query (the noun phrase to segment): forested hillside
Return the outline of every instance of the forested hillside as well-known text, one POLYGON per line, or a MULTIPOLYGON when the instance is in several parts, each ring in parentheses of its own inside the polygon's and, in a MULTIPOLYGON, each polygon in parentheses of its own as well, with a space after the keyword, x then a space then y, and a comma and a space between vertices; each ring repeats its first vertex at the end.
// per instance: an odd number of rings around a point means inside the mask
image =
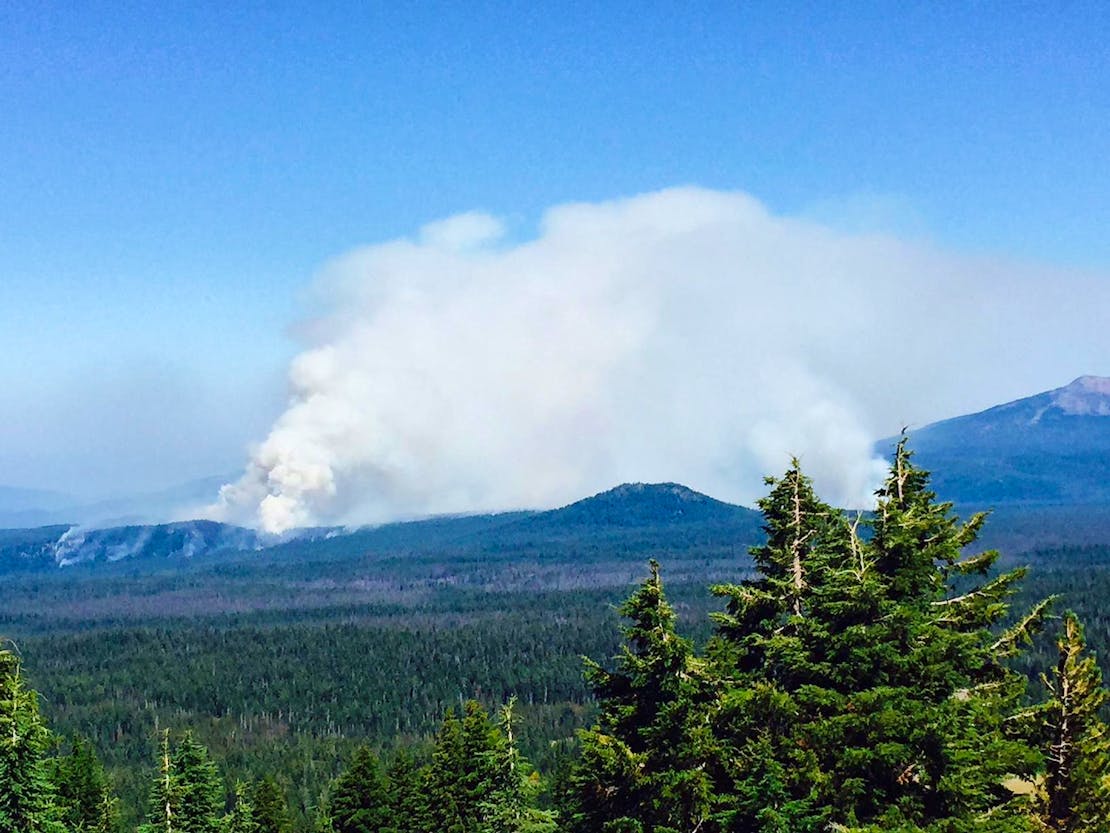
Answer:
MULTIPOLYGON (((852 518, 821 503, 797 468, 785 474, 762 504, 766 538, 748 558, 743 544, 665 536, 646 580, 641 551, 605 553, 603 544, 563 551, 525 563, 491 554, 448 567, 451 533, 436 556, 369 555, 354 567, 346 557, 298 564, 292 552, 269 563, 273 583, 251 592, 235 585, 251 565, 199 562, 185 573, 92 568, 78 584, 51 576, 26 576, 5 585, 6 631, 17 638, 4 658, 2 796, 0 831, 255 831, 639 831, 906 830, 1106 830, 1108 742, 1099 719, 1105 697, 1092 659, 1110 644, 1110 622, 1100 608, 1110 589, 1110 546, 1028 553, 1030 569, 974 547, 982 517, 961 524, 928 490, 926 475, 899 453, 874 515, 852 518), (534 589, 544 571, 566 573, 564 589, 534 589), (346 601, 333 595, 343 574, 352 584, 346 601), (616 611, 633 573, 642 581, 616 611), (232 598, 260 603, 226 606, 221 581, 232 598)), ((681 529, 602 504, 584 509, 642 533, 681 529)), ((718 518, 719 506, 699 504, 695 511, 718 518)))

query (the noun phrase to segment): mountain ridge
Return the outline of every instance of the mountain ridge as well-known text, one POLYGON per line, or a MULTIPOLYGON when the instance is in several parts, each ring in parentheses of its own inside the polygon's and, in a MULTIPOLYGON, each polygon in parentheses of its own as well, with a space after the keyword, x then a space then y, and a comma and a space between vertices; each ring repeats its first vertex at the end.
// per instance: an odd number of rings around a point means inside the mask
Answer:
POLYGON ((627 483, 556 509, 424 519, 356 529, 320 528, 299 530, 281 537, 207 520, 90 529, 67 525, 0 531, 0 571, 132 562, 165 563, 224 553, 251 553, 291 544, 303 545, 338 538, 334 548, 349 550, 360 545, 371 551, 420 552, 453 548, 475 551, 542 547, 545 542, 637 540, 679 541, 692 533, 719 538, 733 533, 745 535, 758 530, 759 514, 753 510, 720 501, 676 483, 655 484, 627 483))
MULTIPOLYGON (((361 547, 374 552, 428 552, 446 549, 472 555, 483 552, 540 552, 547 544, 562 547, 684 547, 696 539, 723 546, 730 536, 750 542, 758 537, 762 519, 755 510, 721 501, 678 483, 627 482, 555 509, 424 519, 357 529, 303 529, 279 538, 246 528, 200 520, 90 528, 69 524, 0 530, 0 571, 121 562, 173 563, 216 554, 247 554, 292 544, 311 558, 304 545, 348 555, 361 547), (321 543, 330 538, 346 539, 329 546, 321 543)), ((910 433, 910 444, 920 465, 931 471, 934 488, 941 496, 967 508, 1010 507, 1010 525, 1018 525, 1020 507, 1110 506, 1110 377, 1081 376, 1065 386, 931 424, 910 433)), ((1057 525, 1077 513, 1044 511, 1037 516, 1057 525)), ((881 453, 889 454, 894 437, 876 444, 881 453)))
MULTIPOLYGON (((933 483, 938 493, 959 504, 978 506, 1022 504, 1110 504, 1110 377, 1080 376, 1065 386, 967 414, 935 422, 909 433, 910 446, 919 464, 933 472, 933 483)), ((877 443, 876 450, 888 458, 896 438, 888 438, 877 443)))

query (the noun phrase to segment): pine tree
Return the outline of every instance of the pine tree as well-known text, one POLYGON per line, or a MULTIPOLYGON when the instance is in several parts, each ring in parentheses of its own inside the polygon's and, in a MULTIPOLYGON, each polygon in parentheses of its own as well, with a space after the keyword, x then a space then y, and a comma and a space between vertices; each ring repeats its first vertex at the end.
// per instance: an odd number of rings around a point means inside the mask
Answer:
POLYGON ((718 634, 714 650, 729 652, 727 661, 732 673, 746 673, 764 668, 768 659, 769 639, 792 632, 790 619, 803 619, 812 589, 820 580, 821 565, 814 557, 819 551, 835 512, 816 497, 810 480, 803 475, 796 458, 782 479, 767 478, 766 482, 773 490, 757 503, 764 516, 765 543, 750 550, 758 576, 736 585, 719 585, 712 588, 714 594, 728 599, 726 611, 713 617, 718 634))
POLYGON ((118 828, 118 802, 113 795, 102 765, 91 744, 82 738, 76 737, 72 741, 70 754, 54 759, 51 778, 55 786, 62 821, 71 833, 110 833, 118 828))
POLYGON ((49 776, 45 757, 50 735, 39 714, 37 693, 25 686, 18 659, 9 651, 0 651, 0 833, 65 833, 49 776))
POLYGON ((1004 664, 1042 621, 1047 603, 1038 606, 1001 637, 994 630, 1008 611, 1008 599, 1023 576, 1020 570, 988 577, 998 553, 963 554, 985 520, 980 514, 964 525, 928 488, 928 474, 913 466, 904 440, 881 491, 870 538, 857 534, 855 524, 817 499, 795 463, 762 503, 768 543, 754 551, 758 578, 717 590, 729 599, 710 653, 722 685, 721 705, 715 721, 720 742, 719 789, 729 795, 721 822, 733 830, 815 831, 833 825, 875 829, 958 828, 987 818, 996 830, 1023 829, 1021 808, 1004 785, 1007 776, 1032 772, 1037 754, 1006 731, 1005 722, 1017 713, 1025 682, 1004 664))
POLYGON ((171 745, 168 731, 164 732, 159 752, 158 771, 152 784, 148 810, 148 822, 140 829, 140 833, 221 833, 223 825, 224 791, 216 766, 210 758, 207 750, 187 729, 176 746, 171 745))
POLYGON ((235 802, 231 812, 224 820, 224 833, 260 833, 255 817, 254 808, 247 785, 241 782, 236 785, 235 794, 235 802))
POLYGON ((291 823, 285 794, 275 780, 269 775, 256 782, 251 796, 254 821, 259 833, 289 833, 291 823))
POLYGON ((484 805, 495 788, 498 776, 497 757, 504 747, 504 739, 481 705, 474 700, 465 702, 461 721, 450 709, 438 734, 426 776, 426 788, 428 803, 428 819, 433 829, 447 833, 478 833, 485 821, 484 805))
POLYGON ((354 753, 346 769, 335 782, 329 804, 331 823, 336 833, 377 833, 390 825, 389 796, 378 759, 368 746, 360 746, 354 753))
POLYGON ((196 740, 191 731, 186 730, 175 748, 172 758, 172 766, 177 782, 177 795, 178 807, 176 829, 181 833, 220 833, 224 806, 224 789, 215 764, 211 759, 205 746, 196 740))
POLYGON ((179 801, 179 792, 178 781, 173 766, 169 736, 169 730, 164 730, 159 748, 158 761, 158 770, 152 782, 148 804, 148 822, 140 827, 139 833, 173 833, 181 829, 177 818, 179 801))
POLYGON ((1059 661, 1051 677, 1043 677, 1051 698, 1040 710, 1047 736, 1046 771, 1038 799, 1037 816, 1045 829, 1061 833, 1107 833, 1110 829, 1110 730, 1100 717, 1100 712, 1110 699, 1110 694, 1102 685, 1102 675, 1094 657, 1087 654, 1083 629, 1077 617, 1071 612, 1064 614, 1062 632, 1058 641, 1059 661))
POLYGON ((852 785, 852 794, 838 805, 848 815, 889 824, 958 824, 989 817, 997 829, 1024 828, 1022 809, 1005 785, 1010 776, 1030 774, 1036 764, 1036 753, 1006 731, 1006 722, 1019 713, 1026 683, 1004 663, 1042 624, 1048 601, 1037 606, 1001 637, 994 630, 1009 613, 1009 601, 1026 572, 1022 568, 990 576, 999 553, 992 550, 965 556, 964 550, 975 541, 986 517, 981 513, 962 523, 952 512, 952 503, 940 502, 929 488, 929 474, 913 465, 905 437, 898 444, 888 478, 881 489, 867 551, 884 589, 876 620, 866 628, 869 645, 857 651, 854 710, 833 739, 839 753, 833 759, 833 782, 852 785))
POLYGON ((465 818, 463 775, 467 763, 464 750, 463 727, 453 708, 448 710, 435 739, 431 761, 425 773, 425 792, 428 803, 428 820, 432 829, 444 833, 467 833, 465 818))
POLYGON ((587 662, 587 674, 599 703, 600 714, 597 725, 582 734, 582 758, 569 783, 568 828, 573 831, 643 831, 647 833, 703 828, 712 811, 713 797, 706 767, 711 742, 705 711, 705 685, 691 643, 675 632, 675 613, 666 599, 658 564, 652 561, 649 576, 619 610, 630 622, 624 629, 625 642, 614 671, 606 671, 595 663, 587 662))
POLYGON ((395 753, 387 774, 389 804, 392 817, 392 829, 397 833, 424 833, 430 828, 427 822, 428 809, 427 800, 421 790, 421 774, 410 752, 404 748, 395 753))
POLYGON ((714 586, 714 594, 728 599, 725 611, 712 615, 717 631, 709 647, 713 673, 719 680, 719 703, 713 717, 718 742, 716 774, 721 799, 720 823, 727 830, 802 831, 822 828, 826 817, 817 795, 822 779, 813 743, 803 736, 807 720, 823 713, 824 688, 839 668, 828 641, 832 631, 848 629, 875 594, 858 559, 853 557, 853 533, 841 513, 819 500, 795 458, 782 479, 767 478, 771 492, 758 503, 764 517, 765 543, 751 550, 758 575, 739 584, 714 586))
POLYGON ((485 709, 476 701, 472 700, 465 703, 462 725, 464 759, 466 764, 462 773, 460 798, 458 804, 466 831, 480 831, 485 821, 485 804, 497 787, 499 778, 499 759, 505 747, 505 740, 485 709))
POLYGON ((500 712, 497 727, 504 741, 498 750, 489 752, 491 767, 494 771, 492 789, 481 805, 483 821, 480 830, 484 833, 554 833, 556 826, 555 813, 535 808, 534 803, 538 789, 538 782, 517 748, 513 727, 515 698, 511 698, 500 712))

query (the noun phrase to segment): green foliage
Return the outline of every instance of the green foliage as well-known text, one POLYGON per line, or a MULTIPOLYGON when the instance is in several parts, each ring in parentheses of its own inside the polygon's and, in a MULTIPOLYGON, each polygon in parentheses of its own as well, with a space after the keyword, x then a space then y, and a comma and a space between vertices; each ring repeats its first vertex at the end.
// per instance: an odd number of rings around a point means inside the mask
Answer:
POLYGON ((1060 833, 1105 833, 1110 830, 1110 729, 1100 717, 1100 712, 1110 699, 1110 695, 1103 686, 1101 672, 1094 658, 1086 653, 1086 643, 1082 627, 1075 614, 1065 613, 1059 643, 1059 662, 1052 675, 1043 679, 1051 699, 1039 710, 1046 744, 1046 771, 1038 795, 1037 817, 1046 829, 1060 833))
MULTIPOLYGON (((113 790, 91 746, 108 755, 111 778, 121 787, 124 829, 133 830, 137 770, 150 771, 146 749, 154 724, 198 727, 173 744, 167 733, 147 785, 150 798, 144 833, 304 833, 314 813, 316 833, 613 833, 816 833, 822 831, 993 833, 1040 830, 1106 833, 1110 738, 1099 716, 1108 698, 1076 619, 1069 616, 1055 651, 1037 636, 1057 592, 1083 612, 1094 647, 1110 648, 1110 547, 1034 554, 1036 582, 992 551, 971 552, 984 516, 962 523, 936 495, 902 443, 872 515, 852 518, 822 502, 795 462, 762 502, 765 542, 752 551, 753 574, 714 538, 711 557, 690 536, 674 555, 679 576, 724 581, 713 588, 726 607, 708 618, 710 601, 688 581, 663 584, 657 563, 621 607, 623 641, 606 605, 642 550, 582 550, 575 524, 548 524, 548 532, 567 536, 551 562, 512 563, 519 553, 485 552, 447 568, 435 557, 374 562, 406 601, 262 612, 193 624, 100 622, 111 631, 28 639, 54 724, 92 738, 50 759, 51 740, 13 656, 0 652, 0 833, 115 833, 113 790), (570 589, 553 593, 520 588, 536 576, 571 575, 570 589), (524 753, 550 774, 552 762, 567 761, 552 797, 524 753), (225 815, 225 788, 208 748, 238 788, 225 815), (584 684, 574 655, 617 656, 604 666, 589 662, 584 684), (1043 671, 1044 704, 1025 685, 1043 671), (385 773, 368 745, 384 750, 392 762, 385 773), (503 707, 496 720, 470 695, 503 707), (518 590, 491 593, 503 576, 518 590), (424 569, 436 571, 433 583, 415 577, 424 569)), ((307 569, 291 556, 272 565, 278 594, 284 580, 338 582, 351 556, 307 569)), ((253 576, 251 565, 227 565, 194 575, 182 593, 210 593, 209 580, 253 576)), ((619 546, 681 528, 677 521, 649 529, 625 512, 619 546)), ((152 573, 117 585, 168 599, 163 579, 152 573)), ((489 520, 443 523, 442 547, 456 556, 451 537, 489 520)), ((518 528, 522 543, 540 527, 518 528)))
POLYGON ((497 723, 499 739, 486 754, 492 765, 492 783, 480 802, 482 821, 480 828, 483 833, 553 833, 556 829, 556 816, 555 812, 538 809, 534 804, 538 787, 538 779, 518 750, 514 734, 514 712, 515 698, 511 698, 502 708, 497 723))
POLYGON ((377 756, 366 746, 360 746, 355 752, 347 768, 335 783, 329 803, 329 812, 335 833, 376 833, 389 826, 391 817, 390 799, 385 780, 377 756))
POLYGON ((158 769, 153 778, 148 806, 148 821, 140 833, 223 833, 224 788, 215 764, 210 758, 207 749, 195 739, 191 731, 185 731, 175 746, 171 744, 169 730, 163 734, 159 752, 158 769))
POLYGON ((389 796, 389 803, 394 833, 422 833, 427 829, 426 818, 428 812, 427 801, 421 789, 421 774, 411 753, 406 749, 400 749, 395 754, 387 773, 389 796))
POLYGON ((235 788, 235 802, 231 812, 224 820, 224 833, 260 833, 255 817, 255 812, 252 800, 247 785, 241 782, 235 788))
POLYGON ((50 736, 39 715, 37 693, 25 686, 17 658, 10 652, 0 650, 0 833, 64 833, 45 758, 50 736))
POLYGON ((62 822, 70 833, 112 833, 119 829, 118 801, 113 794, 102 764, 91 744, 83 738, 74 737, 69 754, 54 758, 51 762, 51 779, 55 786, 57 802, 62 822))
POLYGON ((251 802, 253 809, 253 818, 258 833, 289 833, 291 825, 288 807, 285 795, 273 776, 266 776, 256 783, 251 794, 251 802))
MULTIPOLYGON (((809 483, 799 479, 796 465, 766 501, 769 546, 780 540, 775 567, 792 551, 809 579, 798 602, 799 585, 769 587, 780 615, 757 626, 755 637, 764 647, 765 662, 750 675, 769 690, 763 696, 739 700, 740 709, 756 706, 759 721, 770 728, 757 735, 772 753, 779 770, 766 775, 767 763, 757 764, 754 787, 769 781, 782 795, 769 828, 818 829, 830 823, 850 826, 919 827, 971 824, 974 819, 990 818, 994 824, 1023 829, 1024 810, 1004 784, 1011 777, 1029 774, 1036 763, 1036 753, 1008 735, 1004 724, 1019 710, 1025 682, 1003 664, 993 629, 1008 615, 1008 599, 1024 571, 986 577, 998 554, 962 555, 982 525, 982 515, 961 524, 928 488, 928 474, 914 467, 903 439, 883 488, 865 541, 845 519, 811 497, 809 483)), ((749 736, 737 735, 735 727, 724 736, 743 761, 753 760, 749 736)), ((740 807, 742 813, 756 810, 756 825, 767 807, 740 807)), ((726 768, 745 773, 726 756, 726 768)), ((738 794, 753 793, 740 782, 738 794)))
POLYGON ((675 633, 675 613, 666 598, 657 562, 650 563, 650 575, 619 610, 629 623, 624 629, 625 642, 612 672, 588 662, 587 673, 599 702, 600 713, 597 725, 581 734, 582 761, 570 779, 566 822, 571 831, 619 829, 635 822, 645 831, 689 830, 699 828, 708 818, 713 799, 706 767, 711 744, 704 712, 708 687, 690 642, 675 633))

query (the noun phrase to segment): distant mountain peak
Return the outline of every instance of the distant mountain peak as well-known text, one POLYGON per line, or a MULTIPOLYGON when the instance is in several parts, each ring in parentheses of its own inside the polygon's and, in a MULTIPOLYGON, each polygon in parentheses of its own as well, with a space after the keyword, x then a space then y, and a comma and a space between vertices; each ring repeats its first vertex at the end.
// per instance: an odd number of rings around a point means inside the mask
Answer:
POLYGON ((537 523, 556 522, 566 524, 596 524, 612 526, 644 526, 680 523, 698 523, 708 521, 733 522, 739 517, 748 518, 752 510, 726 503, 674 482, 656 483, 633 482, 623 484, 558 509, 538 515, 537 523))
POLYGON ((662 496, 668 496, 681 501, 702 502, 715 500, 681 484, 672 482, 654 483, 633 482, 622 484, 596 495, 588 499, 642 497, 647 495, 662 496))
MULTIPOLYGON (((1110 505, 1110 483, 1106 476, 1110 460, 1110 378, 1084 374, 1067 385, 970 414, 928 425, 914 432, 910 441, 921 465, 933 472, 932 482, 939 495, 966 505, 985 506, 1015 503, 1095 504, 1110 505)), ((878 447, 885 450, 892 444, 884 440, 878 447)))
POLYGON ((1079 377, 1068 385, 1050 392, 1050 399, 1053 406, 1067 415, 1082 416, 1110 416, 1110 377, 1102 377, 1089 375, 1079 377))

